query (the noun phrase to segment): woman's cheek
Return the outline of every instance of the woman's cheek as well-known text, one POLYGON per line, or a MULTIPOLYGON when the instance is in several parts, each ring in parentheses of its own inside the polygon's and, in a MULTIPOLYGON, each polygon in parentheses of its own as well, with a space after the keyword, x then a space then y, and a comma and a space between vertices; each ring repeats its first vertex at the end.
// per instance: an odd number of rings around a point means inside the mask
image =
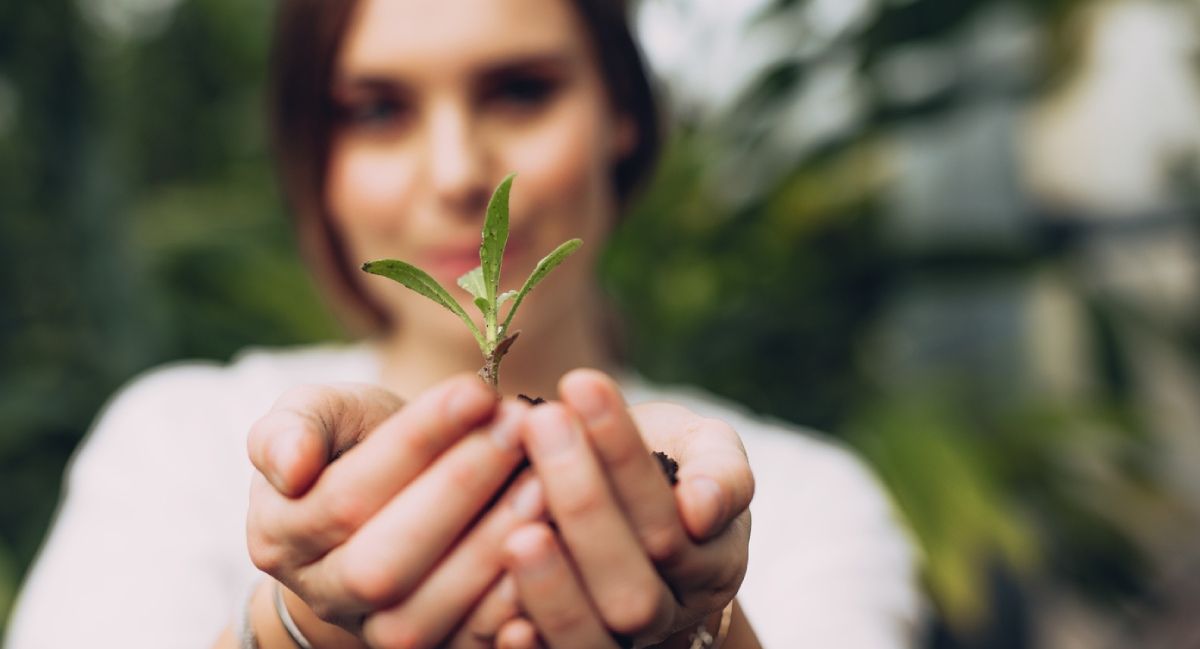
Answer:
POLYGON ((331 212, 341 228, 353 239, 391 234, 402 222, 396 216, 405 212, 415 179, 414 166, 410 158, 382 148, 345 147, 331 155, 328 192, 331 212))
MULTIPOLYGON (((514 198, 523 195, 535 212, 549 211, 554 212, 569 211, 569 220, 575 220, 601 209, 596 200, 603 192, 612 190, 605 185, 609 163, 605 155, 606 147, 602 146, 603 130, 594 111, 576 107, 560 112, 573 119, 556 119, 535 131, 526 133, 508 148, 507 163, 518 175, 517 183, 522 186, 519 193, 514 190, 514 198)), ((591 229, 577 222, 575 231, 582 234, 579 229, 591 229)))

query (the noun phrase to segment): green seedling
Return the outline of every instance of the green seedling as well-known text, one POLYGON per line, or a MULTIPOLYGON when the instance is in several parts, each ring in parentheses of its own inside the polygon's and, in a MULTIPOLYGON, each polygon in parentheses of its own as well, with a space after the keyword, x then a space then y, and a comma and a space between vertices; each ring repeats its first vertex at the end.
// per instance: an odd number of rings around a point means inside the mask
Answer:
POLYGON ((425 271, 401 260, 379 260, 366 263, 362 268, 366 272, 389 278, 432 300, 458 316, 472 333, 482 352, 484 363, 479 373, 482 378, 494 387, 498 387, 500 362, 521 332, 509 330, 514 317, 523 300, 536 285, 582 245, 582 240, 572 239, 561 244, 540 261, 519 290, 500 292, 500 275, 503 256, 509 233, 509 196, 514 175, 509 175, 498 186, 488 204, 481 238, 479 266, 458 278, 457 284, 471 295, 482 316, 482 329, 467 313, 453 296, 425 271), (507 304, 509 308, 501 319, 501 309, 507 304))

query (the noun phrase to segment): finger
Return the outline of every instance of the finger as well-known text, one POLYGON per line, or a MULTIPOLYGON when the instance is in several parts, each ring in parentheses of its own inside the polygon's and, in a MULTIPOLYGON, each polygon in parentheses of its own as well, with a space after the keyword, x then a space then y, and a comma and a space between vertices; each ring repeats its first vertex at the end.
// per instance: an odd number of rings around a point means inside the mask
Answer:
POLYGON ((507 622, 500 628, 495 645, 497 649, 538 649, 544 646, 540 643, 536 628, 527 618, 516 618, 507 622))
MULTIPOLYGON (((286 568, 309 564, 345 540, 442 451, 495 409, 494 395, 476 376, 455 377, 428 391, 371 430, 365 439, 320 473, 315 485, 301 499, 275 498, 261 490, 253 491, 248 519, 248 530, 251 547, 259 546, 265 565, 286 568)), ((335 435, 365 427, 374 418, 364 414, 359 422, 351 415, 326 420, 321 429, 335 435), (340 427, 338 420, 351 424, 340 427)), ((262 568, 298 592, 309 593, 295 577, 262 568)), ((314 401, 302 393, 290 404, 301 405, 314 401)), ((312 408, 297 416, 310 420, 321 412, 312 408)), ((503 428, 513 435, 504 443, 516 446, 517 432, 503 428)))
POLYGON ((565 375, 558 385, 563 402, 579 414, 590 442, 602 464, 617 499, 628 518, 642 546, 657 565, 671 564, 688 547, 688 540, 677 510, 675 498, 658 462, 649 452, 633 420, 615 383, 604 374, 594 370, 576 370, 565 375))
MULTIPOLYGON (((714 611, 722 607, 737 594, 744 578, 747 566, 751 516, 749 511, 745 511, 714 538, 689 550, 685 559, 663 575, 671 585, 686 613, 694 614, 714 611)), ((676 627, 692 623, 700 618, 682 619, 685 613, 681 612, 676 627)))
POLYGON ((332 548, 318 545, 315 539, 298 538, 293 541, 286 535, 280 523, 295 506, 260 474, 252 476, 250 494, 250 506, 247 513, 247 543, 250 559, 256 568, 284 582, 286 571, 309 562, 314 557, 319 556, 332 548))
POLYGON ((279 539, 321 551, 306 560, 310 561, 343 542, 398 492, 426 468, 435 458, 470 431, 486 422, 495 411, 495 394, 476 377, 463 375, 446 381, 425 393, 378 425, 359 443, 323 471, 306 496, 275 512, 275 518, 264 521, 279 539))
POLYGON ((498 580, 470 614, 455 631, 445 645, 445 649, 492 649, 498 645, 500 631, 508 621, 516 618, 520 612, 515 583, 511 575, 506 574, 498 580))
POLYGON ((531 524, 518 529, 504 543, 509 560, 509 569, 514 578, 521 603, 546 646, 557 649, 618 649, 616 644, 595 612, 566 559, 552 531, 544 524, 531 524))
POLYGON ((639 430, 651 432, 675 428, 682 417, 694 419, 689 435, 672 438, 670 450, 680 465, 675 493, 678 510, 688 534, 695 540, 702 541, 718 534, 748 507, 754 492, 754 480, 745 451, 738 436, 731 426, 719 420, 708 418, 700 418, 686 409, 669 404, 652 403, 637 406, 630 410, 639 430))
POLYGON ((545 490, 548 506, 589 595, 607 626, 624 635, 654 635, 669 625, 674 603, 613 496, 599 462, 578 423, 561 403, 548 403, 531 410, 523 430, 530 458, 545 490))
MULTIPOLYGON (((446 638, 470 614, 475 619, 465 621, 468 635, 487 636, 489 646, 502 622, 516 614, 515 590, 487 593, 488 588, 501 576, 503 561, 502 545, 508 534, 522 524, 537 520, 545 511, 541 485, 531 472, 526 472, 484 516, 420 584, 412 594, 395 606, 372 616, 364 628, 368 637, 387 638, 403 634, 426 639, 446 638), (471 610, 485 593, 488 599, 471 610)), ((417 647, 428 646, 418 642, 417 647)))
POLYGON ((381 423, 361 442, 323 473, 314 487, 315 491, 327 491, 333 494, 356 494, 377 507, 389 499, 456 441, 491 418, 498 404, 497 395, 475 375, 460 375, 445 381, 419 396, 405 407, 381 423))
POLYGON ((254 465, 278 491, 293 498, 302 495, 329 461, 340 451, 354 444, 369 431, 402 407, 403 402, 399 397, 384 389, 366 384, 299 385, 286 391, 265 415, 252 426, 247 439, 249 457, 254 465))
POLYGON ((370 610, 392 605, 412 592, 420 581, 497 492, 523 457, 520 448, 506 441, 516 436, 529 407, 514 400, 502 404, 495 423, 489 430, 470 434, 445 453, 359 528, 346 542, 335 548, 317 565, 318 574, 328 578, 327 587, 370 610))

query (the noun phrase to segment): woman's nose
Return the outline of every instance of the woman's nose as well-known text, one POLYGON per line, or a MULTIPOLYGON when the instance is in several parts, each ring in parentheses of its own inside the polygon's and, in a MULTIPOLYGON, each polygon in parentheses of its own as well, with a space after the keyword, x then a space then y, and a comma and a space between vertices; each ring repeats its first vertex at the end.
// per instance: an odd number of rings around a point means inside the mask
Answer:
POLYGON ((430 184, 442 209, 459 216, 481 218, 489 198, 488 175, 488 154, 484 143, 479 139, 469 110, 454 106, 445 106, 430 112, 428 130, 427 159, 430 184))

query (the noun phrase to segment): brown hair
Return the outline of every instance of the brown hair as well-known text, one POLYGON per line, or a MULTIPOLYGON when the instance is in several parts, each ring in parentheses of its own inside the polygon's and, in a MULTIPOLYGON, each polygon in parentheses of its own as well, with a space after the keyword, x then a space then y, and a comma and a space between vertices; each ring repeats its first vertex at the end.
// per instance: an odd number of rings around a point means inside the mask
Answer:
MULTIPOLYGON (((325 177, 335 114, 330 94, 335 61, 357 0, 282 0, 277 10, 273 45, 271 50, 268 107, 272 146, 283 194, 290 207, 302 251, 308 259, 323 292, 345 324, 354 332, 376 331, 387 324, 386 313, 368 297, 347 259, 341 237, 325 207, 325 177)), ((570 0, 590 35, 613 106, 634 119, 638 136, 634 150, 615 164, 613 181, 619 205, 625 205, 636 188, 650 175, 662 144, 657 106, 641 55, 632 36, 624 0, 570 0)))

